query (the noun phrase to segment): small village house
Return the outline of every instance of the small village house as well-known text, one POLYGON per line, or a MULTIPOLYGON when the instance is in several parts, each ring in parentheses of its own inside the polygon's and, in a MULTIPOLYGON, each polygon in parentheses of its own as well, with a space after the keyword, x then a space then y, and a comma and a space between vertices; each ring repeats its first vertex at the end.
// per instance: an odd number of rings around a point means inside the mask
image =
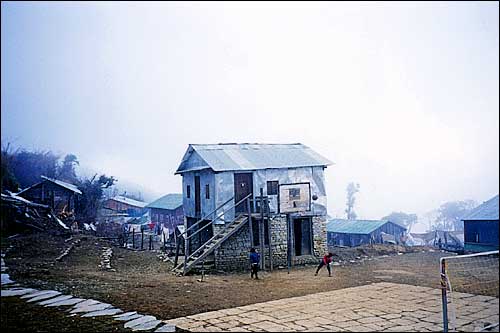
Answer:
POLYGON ((326 219, 327 213, 324 169, 332 163, 303 144, 232 144, 190 144, 176 172, 182 176, 183 196, 183 207, 190 246, 188 250, 193 256, 187 265, 194 264, 211 253, 217 269, 225 270, 248 269, 248 252, 251 247, 265 246, 266 261, 272 252, 272 262, 275 266, 287 264, 289 246, 294 263, 317 262, 317 257, 322 256, 326 250, 326 219), (261 209, 260 204, 264 197, 268 204, 261 209), (284 214, 285 208, 296 213, 284 214), (265 210, 267 218, 262 217, 265 210), (287 229, 287 223, 292 226, 287 229), (249 212, 251 217, 248 224, 249 212))
POLYGON ((465 251, 472 252, 477 252, 497 250, 499 249, 499 195, 496 196, 478 206, 465 216, 462 219, 464 223, 464 245, 465 251))
POLYGON ((110 211, 115 214, 126 214, 129 216, 137 217, 143 215, 147 211, 146 207, 147 203, 140 201, 128 198, 124 196, 119 195, 108 199, 104 201, 103 206, 104 209, 109 211, 108 216, 110 211))
POLYGON ((352 247, 367 244, 374 244, 391 243, 400 244, 405 236, 406 228, 390 221, 378 220, 356 220, 332 219, 327 223, 328 242, 328 246, 347 246, 352 247))
POLYGON ((19 192, 17 195, 21 197, 36 203, 47 205, 52 208, 56 212, 64 211, 69 212, 74 211, 78 198, 82 193, 75 185, 55 179, 43 176, 41 176, 42 181, 19 192))
POLYGON ((183 201, 182 194, 174 193, 165 195, 154 201, 145 206, 150 210, 151 222, 155 224, 157 231, 164 230, 163 228, 168 228, 169 234, 174 232, 176 226, 184 224, 183 201))

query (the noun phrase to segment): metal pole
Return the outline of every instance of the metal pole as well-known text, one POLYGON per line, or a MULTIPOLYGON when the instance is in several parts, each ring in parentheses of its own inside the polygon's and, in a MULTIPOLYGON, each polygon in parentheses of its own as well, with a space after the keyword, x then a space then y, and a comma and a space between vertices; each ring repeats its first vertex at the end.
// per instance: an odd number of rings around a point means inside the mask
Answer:
POLYGON ((132 241, 133 245, 132 243, 134 250, 135 248, 135 227, 132 231, 132 239, 133 237, 132 241))
POLYGON ((152 239, 153 235, 151 234, 149 237, 149 249, 151 252, 152 248, 152 239))
POLYGON ((445 258, 441 258, 440 261, 440 278, 442 294, 442 304, 444 332, 448 332, 448 322, 447 301, 447 290, 446 269, 446 263, 445 258))
POLYGON ((144 231, 141 226, 141 250, 143 250, 144 233, 144 231))
POLYGON ((260 251, 261 256, 260 259, 260 265, 262 270, 266 269, 265 268, 265 257, 264 250, 265 252, 264 235, 264 213, 263 192, 263 188, 260 188, 260 216, 259 231, 260 251))
POLYGON ((250 198, 247 198, 247 210, 249 227, 250 235, 250 246, 251 248, 254 246, 253 233, 253 228, 251 215, 251 211, 250 198))

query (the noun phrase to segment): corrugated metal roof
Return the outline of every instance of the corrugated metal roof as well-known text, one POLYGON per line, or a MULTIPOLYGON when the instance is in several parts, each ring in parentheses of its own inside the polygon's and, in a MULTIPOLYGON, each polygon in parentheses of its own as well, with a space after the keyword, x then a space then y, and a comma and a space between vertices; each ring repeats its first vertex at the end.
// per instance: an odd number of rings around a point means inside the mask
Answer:
POLYGON ((148 204, 145 202, 135 200, 122 196, 119 195, 109 199, 112 200, 123 203, 133 206, 143 208, 148 204))
POLYGON ((183 205, 183 199, 182 194, 174 193, 172 194, 168 194, 152 202, 145 207, 150 208, 154 208, 163 209, 174 210, 183 205))
MULTIPOLYGON (((41 178, 47 181, 49 181, 55 184, 65 188, 74 192, 78 194, 82 194, 82 193, 78 188, 77 186, 69 183, 64 182, 60 180, 53 179, 42 175, 41 178)), ((20 191, 16 194, 21 194, 26 191, 37 185, 41 184, 41 182, 40 182, 20 191)))
POLYGON ((52 182, 68 189, 76 193, 81 194, 83 193, 76 187, 78 186, 68 183, 58 180, 49 178, 50 177, 41 176, 42 178, 52 182))
POLYGON ((464 217, 463 216, 462 220, 499 220, 499 195, 496 196, 485 202, 474 209, 464 217))
MULTIPOLYGON (((327 224, 327 232, 343 233, 354 234, 369 234, 378 228, 385 224, 391 221, 379 220, 355 220, 335 219, 331 219, 327 224)), ((407 228, 400 226, 405 229, 407 228)))
POLYGON ((331 165, 332 162, 318 154, 308 147, 300 143, 292 144, 258 144, 244 143, 240 144, 232 143, 230 144, 195 144, 189 145, 188 149, 176 173, 180 173, 190 171, 210 168, 215 171, 226 171, 268 169, 272 169, 331 165), (190 158, 194 156, 194 163, 190 164, 190 158))

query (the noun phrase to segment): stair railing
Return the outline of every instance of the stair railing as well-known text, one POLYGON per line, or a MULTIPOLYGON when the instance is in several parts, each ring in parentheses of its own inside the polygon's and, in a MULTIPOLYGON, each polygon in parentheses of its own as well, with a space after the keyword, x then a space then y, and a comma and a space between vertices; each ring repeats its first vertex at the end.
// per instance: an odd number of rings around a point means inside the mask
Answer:
POLYGON ((199 224, 205 220, 206 220, 211 216, 218 210, 234 199, 234 196, 232 197, 220 205, 215 208, 214 210, 204 216, 199 220, 192 225, 179 235, 182 236, 185 234, 187 235, 188 231, 189 231, 199 224))
MULTIPOLYGON (((237 206, 244 202, 245 200, 249 200, 253 193, 250 193, 239 201, 228 208, 224 210, 218 215, 209 223, 196 231, 192 234, 188 235, 186 229, 185 246, 185 257, 183 269, 185 275, 187 266, 187 262, 202 250, 204 246, 213 240, 222 233, 239 218, 245 214, 241 213, 230 222, 231 223, 226 223, 223 229, 208 240, 203 244, 198 247, 193 253, 189 254, 189 240, 208 226, 212 226, 217 219, 224 215, 224 213, 237 206)), ((211 213, 206 216, 209 216, 217 211, 234 198, 234 196, 223 204, 219 206, 211 213)), ((200 220, 197 224, 201 222, 200 220)))

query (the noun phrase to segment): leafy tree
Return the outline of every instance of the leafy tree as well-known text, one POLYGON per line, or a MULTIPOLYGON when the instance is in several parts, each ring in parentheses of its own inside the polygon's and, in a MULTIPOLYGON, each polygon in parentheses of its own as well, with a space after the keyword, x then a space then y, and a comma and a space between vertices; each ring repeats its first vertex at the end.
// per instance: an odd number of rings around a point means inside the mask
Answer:
POLYGON ((19 185, 17 180, 12 170, 12 164, 13 156, 10 152, 10 144, 5 145, 7 146, 2 147, 1 158, 1 190, 2 192, 6 190, 13 192, 17 192, 19 189, 19 185))
POLYGON ((79 189, 82 191, 82 195, 76 210, 77 217, 78 217, 82 220, 92 222, 96 219, 98 210, 101 206, 104 189, 111 187, 117 180, 113 176, 109 177, 103 174, 98 177, 96 173, 92 178, 82 179, 78 185, 79 189))
POLYGON ((360 185, 357 183, 350 182, 352 183, 349 183, 346 189, 347 193, 347 202, 346 204, 347 206, 345 211, 347 215, 347 220, 352 220, 356 219, 357 215, 354 211, 355 198, 355 194, 359 191, 360 185))
POLYGON ((432 226, 433 230, 459 231, 464 229, 462 220, 460 219, 477 206, 477 203, 473 200, 464 200, 462 201, 455 201, 447 202, 443 204, 438 208, 437 213, 436 223, 432 226))
POLYGON ((409 214, 402 212, 392 212, 392 213, 384 217, 382 217, 382 220, 386 220, 403 226, 406 227, 409 232, 413 224, 417 223, 418 219, 418 218, 416 214, 409 214))
POLYGON ((58 174, 58 179, 74 184, 78 182, 78 178, 76 175, 75 169, 75 165, 80 165, 76 156, 72 154, 67 154, 69 155, 66 155, 59 169, 58 174))
POLYGON ((22 149, 24 150, 18 150, 13 153, 12 159, 9 165, 11 171, 19 183, 20 187, 25 188, 41 181, 41 176, 43 175, 52 178, 56 178, 59 157, 50 151, 29 151, 22 149))

